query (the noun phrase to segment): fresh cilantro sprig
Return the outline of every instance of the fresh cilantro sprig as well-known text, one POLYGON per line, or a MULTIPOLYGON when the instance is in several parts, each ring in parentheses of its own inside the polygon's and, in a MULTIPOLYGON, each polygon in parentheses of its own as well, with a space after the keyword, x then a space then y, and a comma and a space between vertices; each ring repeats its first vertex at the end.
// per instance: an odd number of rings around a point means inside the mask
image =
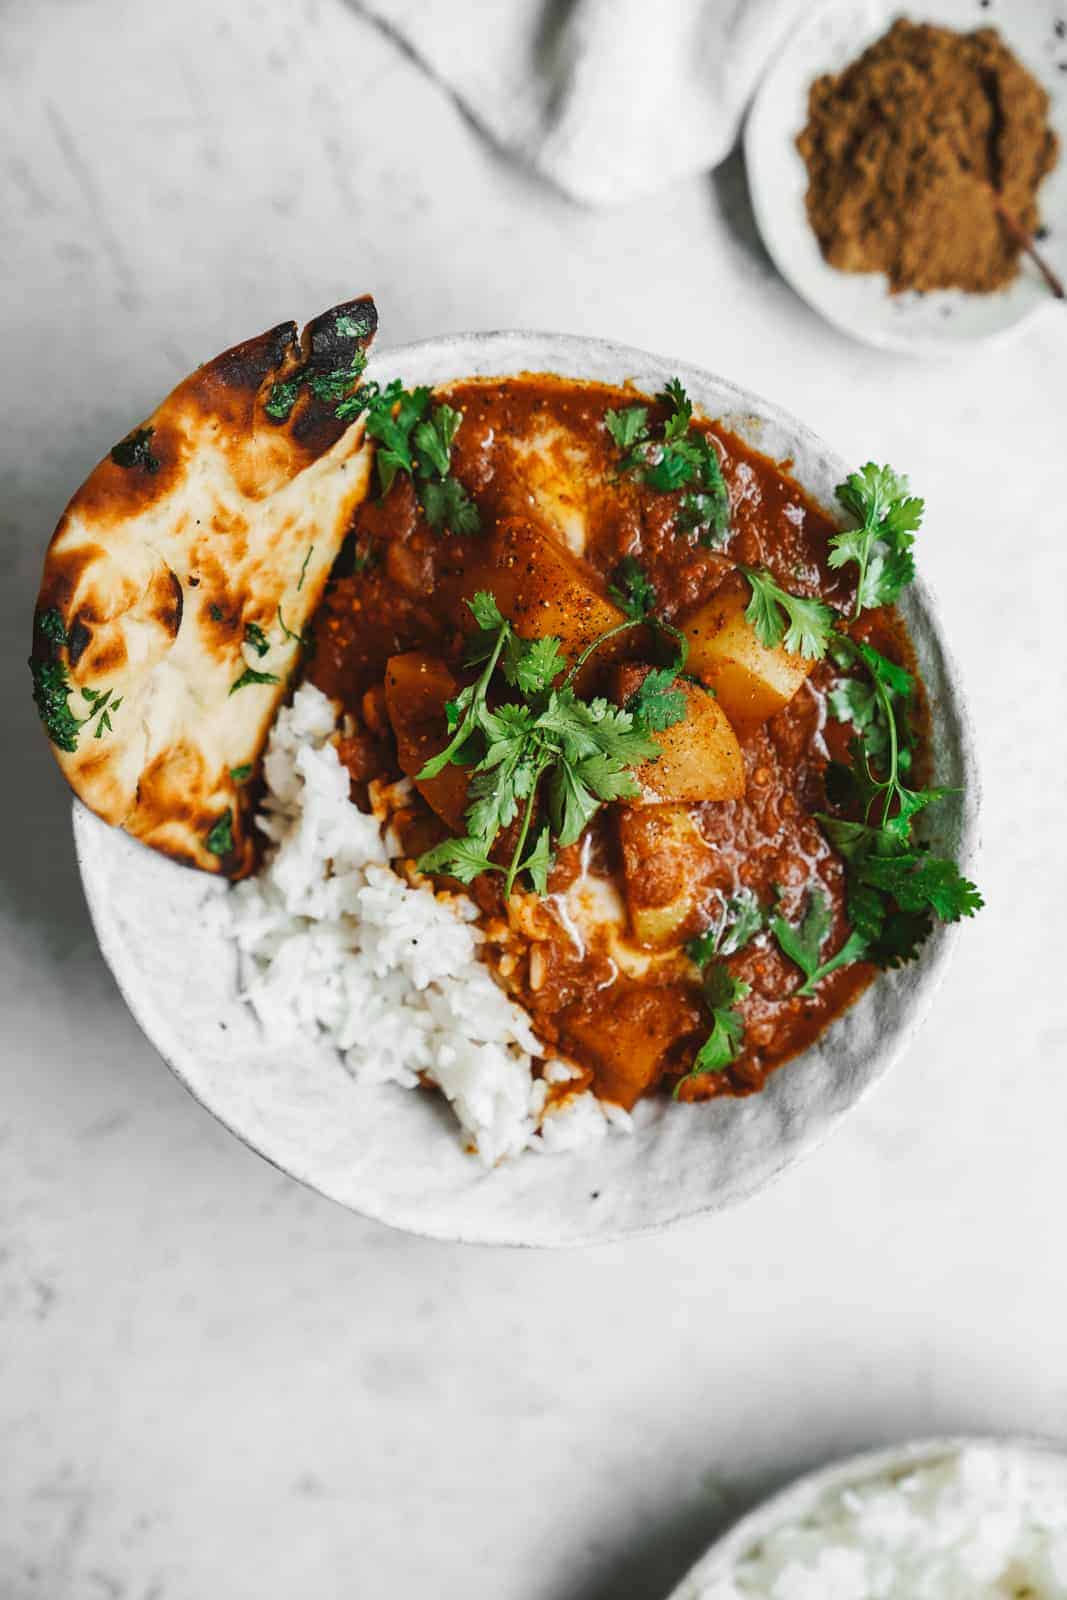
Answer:
POLYGON ((819 660, 825 655, 833 634, 835 612, 820 599, 797 596, 782 588, 767 570, 739 566, 750 586, 752 594, 744 615, 764 648, 775 649, 784 642, 786 650, 808 659, 819 660))
POLYGON ((860 673, 838 681, 829 694, 830 711, 839 720, 852 722, 857 732, 850 746, 851 767, 829 767, 826 782, 831 800, 859 814, 859 820, 822 813, 818 819, 846 866, 847 908, 857 952, 854 958, 894 967, 913 958, 937 919, 949 923, 974 914, 984 903, 980 892, 952 861, 934 855, 913 840, 913 821, 922 812, 954 791, 943 787, 912 788, 904 781, 912 763, 913 736, 909 714, 915 691, 911 674, 864 642, 837 635, 834 646, 835 661, 860 673))
POLYGON ((608 592, 610 596, 630 620, 642 621, 653 612, 657 602, 657 592, 647 574, 634 556, 626 555, 618 564, 613 573, 608 592))
POLYGON ((686 953, 696 965, 702 967, 715 957, 726 957, 738 952, 750 943, 763 929, 766 919, 764 908, 752 890, 745 888, 724 902, 722 915, 706 930, 689 941, 686 946, 686 953))
POLYGON ((730 508, 728 492, 715 446, 707 433, 692 426, 692 403, 679 379, 671 379, 656 399, 668 409, 666 421, 654 431, 649 423, 649 408, 641 404, 606 412, 603 425, 621 454, 618 475, 631 475, 651 489, 668 493, 685 490, 680 499, 677 521, 680 531, 694 533, 707 547, 721 547, 728 533, 730 508))
POLYGON ((683 632, 655 613, 658 593, 635 557, 627 556, 616 566, 608 593, 630 621, 647 623, 676 652, 671 665, 651 668, 625 706, 649 732, 660 732, 682 721, 687 713, 685 692, 678 687, 678 679, 683 674, 688 656, 688 641, 683 632))
MULTIPOLYGON (((744 1016, 737 1006, 751 991, 751 986, 735 978, 724 963, 715 961, 705 969, 702 984, 703 997, 711 1012, 712 1024, 710 1032, 698 1051, 687 1077, 696 1077, 705 1073, 725 1071, 738 1057, 744 1037, 744 1016)), ((683 1078, 674 1091, 678 1095, 683 1078)))
POLYGON ((916 574, 913 553, 914 535, 922 523, 925 501, 911 495, 908 479, 888 467, 869 462, 852 474, 835 490, 839 503, 860 522, 858 527, 836 534, 830 541, 829 565, 836 570, 854 563, 858 570, 853 617, 872 607, 894 603, 916 574))
POLYGON ((750 986, 733 977, 724 959, 742 949, 763 929, 766 914, 752 890, 744 889, 725 902, 722 916, 708 929, 686 943, 686 954, 702 972, 702 993, 711 1013, 712 1025, 708 1035, 699 1049, 689 1072, 674 1089, 676 1099, 683 1082, 706 1073, 725 1071, 739 1055, 744 1036, 744 1018, 737 1005, 750 993, 750 986))
POLYGON ((336 407, 337 418, 347 421, 365 413, 367 434, 377 442, 376 457, 380 494, 387 495, 398 473, 405 473, 413 479, 428 524, 436 530, 447 528, 455 534, 473 534, 481 529, 478 508, 451 472, 452 446, 463 419, 462 413, 446 404, 431 406, 432 390, 424 385, 406 391, 399 379, 382 386, 371 380, 336 407))
MULTIPOLYGON (((850 748, 852 767, 843 771, 835 769, 831 777, 832 793, 840 800, 854 799, 860 805, 865 823, 873 823, 876 829, 902 844, 910 842, 912 820, 923 809, 955 792, 950 788, 910 789, 903 780, 912 763, 912 735, 906 711, 914 692, 911 675, 871 647, 841 634, 834 645, 840 659, 850 657, 865 673, 871 699, 859 698, 860 724, 850 748)), ((842 689, 830 703, 835 716, 856 700, 856 695, 842 689)))
POLYGON ((836 953, 825 962, 820 961, 821 950, 830 931, 832 918, 829 898, 821 889, 813 888, 809 894, 805 911, 799 923, 792 925, 778 912, 771 919, 770 928, 782 952, 803 971, 805 981, 795 992, 799 998, 813 995, 818 984, 831 973, 863 958, 866 950, 866 940, 861 932, 853 930, 836 953))
POLYGON ((912 734, 908 713, 913 700, 915 685, 911 673, 864 642, 840 634, 832 642, 830 654, 835 663, 844 670, 857 666, 867 669, 859 674, 838 678, 827 693, 827 706, 836 721, 853 724, 868 759, 880 763, 888 756, 890 740, 890 710, 896 726, 898 771, 905 772, 910 768, 912 757, 912 734))
POLYGON ((558 848, 575 842, 602 804, 640 794, 631 769, 661 752, 630 711, 601 698, 585 701, 575 692, 574 681, 587 659, 609 639, 638 624, 629 618, 590 643, 558 683, 566 663, 558 639, 523 640, 517 636, 490 593, 481 590, 467 602, 481 633, 470 654, 482 673, 445 708, 452 738, 418 773, 419 780, 430 781, 452 762, 471 769, 466 837, 445 841, 419 858, 420 870, 448 872, 466 883, 483 871, 503 871, 507 895, 522 872, 527 873, 537 893, 545 893, 553 840, 558 848), (520 826, 507 867, 492 862, 491 852, 499 833, 517 820, 520 826), (491 707, 487 693, 496 671, 523 699, 491 707), (526 852, 538 800, 542 795, 547 819, 530 851, 526 852))

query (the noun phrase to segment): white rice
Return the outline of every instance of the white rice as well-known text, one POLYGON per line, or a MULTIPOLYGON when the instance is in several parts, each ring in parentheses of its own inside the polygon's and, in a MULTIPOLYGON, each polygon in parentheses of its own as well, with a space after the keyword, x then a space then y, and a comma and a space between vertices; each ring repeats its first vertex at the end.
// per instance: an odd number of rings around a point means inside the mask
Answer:
POLYGON ((466 895, 436 897, 429 885, 411 886, 388 865, 400 845, 349 800, 349 776, 335 749, 336 708, 320 691, 305 683, 276 720, 263 764, 267 795, 258 824, 272 843, 258 875, 237 885, 223 903, 227 929, 239 947, 243 995, 274 1037, 319 1027, 336 1047, 347 1069, 360 1081, 416 1088, 421 1078, 440 1086, 477 1155, 487 1167, 527 1149, 559 1152, 598 1142, 613 1128, 630 1129, 628 1114, 586 1092, 548 1099, 548 1085, 574 1075, 567 1063, 548 1060, 535 1078, 532 1060, 545 1054, 525 1011, 505 995, 478 957, 477 909, 466 895))
POLYGON ((808 1518, 779 1526, 738 1562, 732 1576, 694 1591, 696 1600, 964 1600, 1067 1600, 1067 1471, 1052 1457, 1045 1463, 1011 1450, 974 1447, 895 1477, 884 1477, 828 1494, 808 1518))

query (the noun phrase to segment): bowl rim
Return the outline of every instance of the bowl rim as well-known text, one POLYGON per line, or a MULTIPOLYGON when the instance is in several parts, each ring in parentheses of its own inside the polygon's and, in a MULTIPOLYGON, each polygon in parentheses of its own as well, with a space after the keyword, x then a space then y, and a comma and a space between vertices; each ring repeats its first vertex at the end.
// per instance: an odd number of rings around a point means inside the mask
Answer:
MULTIPOLYGON (((941 926, 918 964, 923 976, 890 1037, 880 1043, 877 1064, 844 1103, 830 1110, 797 1147, 779 1150, 777 1158, 734 1185, 725 1199, 711 1192, 698 1203, 684 1201, 637 1224, 578 1228, 559 1238, 478 1224, 438 1224, 423 1208, 397 1216, 394 1208, 363 1199, 358 1203, 332 1190, 313 1169, 314 1163, 272 1153, 229 1112, 216 1107, 197 1081, 192 1052, 184 1058, 180 1039, 172 1037, 166 1048, 159 1040, 173 1031, 157 1019, 151 996, 132 981, 131 971, 95 897, 88 860, 94 826, 105 826, 76 798, 71 806, 75 853, 91 921, 102 953, 130 1013, 153 1048, 195 1100, 243 1144, 281 1172, 354 1213, 425 1238, 453 1242, 539 1248, 581 1247, 650 1234, 730 1207, 752 1197, 820 1147, 830 1133, 890 1071, 929 1012, 962 931, 959 923, 941 926)), ((407 364, 456 351, 455 379, 437 379, 437 383, 465 380, 464 357, 527 350, 531 362, 519 366, 513 355, 492 371, 498 379, 533 373, 555 374, 553 352, 575 362, 586 354, 609 359, 628 372, 659 378, 674 373, 686 381, 715 388, 737 415, 780 427, 845 470, 843 461, 813 430, 779 405, 682 358, 665 357, 609 339, 541 330, 489 330, 435 336, 394 346, 375 347, 373 363, 402 360, 407 364)), ((956 732, 963 787, 959 851, 961 867, 970 870, 980 849, 979 828, 981 786, 971 711, 956 660, 946 640, 938 604, 921 575, 912 584, 938 650, 956 732)), ((592 383, 609 381, 587 376, 592 383)))
POLYGON ((921 1436, 892 1445, 877 1447, 842 1457, 800 1474, 747 1511, 714 1540, 670 1592, 666 1600, 697 1600, 701 1588, 729 1576, 729 1570, 744 1554, 782 1524, 804 1518, 825 1495, 844 1488, 934 1464, 967 1449, 991 1450, 1002 1454, 1057 1461, 1067 1473, 1067 1445, 1051 1436, 1003 1434, 964 1433, 921 1436))

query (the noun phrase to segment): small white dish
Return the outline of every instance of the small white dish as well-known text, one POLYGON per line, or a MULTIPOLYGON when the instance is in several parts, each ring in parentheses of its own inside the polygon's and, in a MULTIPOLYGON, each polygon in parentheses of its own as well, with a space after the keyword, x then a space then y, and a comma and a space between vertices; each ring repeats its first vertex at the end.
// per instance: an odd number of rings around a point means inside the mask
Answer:
MULTIPOLYGON (((782 275, 802 298, 842 331, 875 347, 927 356, 943 355, 1004 335, 1035 314, 1067 315, 1067 304, 1054 298, 1034 265, 1024 257, 1018 277, 1006 289, 985 295, 955 291, 891 294, 885 274, 852 274, 833 269, 823 258, 806 213, 807 170, 794 142, 807 122, 809 88, 816 77, 841 71, 884 32, 903 9, 885 0, 832 0, 810 12, 786 41, 760 85, 745 123, 744 148, 753 210, 766 247, 782 275)), ((1060 38, 1055 27, 1064 20, 1062 0, 1027 0, 1026 5, 980 5, 977 0, 923 0, 922 6, 903 8, 908 17, 965 31, 992 25, 1051 95, 1051 121, 1062 141, 1061 160, 1040 189, 1039 204, 1050 233, 1039 246, 1061 278, 1067 277, 1067 69, 1067 38, 1060 38)))
POLYGON ((919 1468, 936 1465, 966 1449, 977 1448, 1019 1461, 1037 1475, 1062 1474, 1065 1496, 1067 1492, 1067 1453, 1051 1442, 1025 1438, 997 1438, 973 1436, 947 1436, 918 1440, 850 1457, 806 1474, 744 1516, 708 1549, 671 1593, 667 1600, 701 1600, 702 1595, 729 1578, 739 1560, 777 1529, 809 1518, 825 1497, 848 1488, 902 1475, 919 1468))
MULTIPOLYGON (((226 886, 147 849, 74 803, 74 839, 87 900, 103 953, 134 1016, 181 1082, 233 1132, 281 1169, 355 1211, 425 1236, 473 1242, 557 1247, 632 1235, 730 1205, 755 1192, 818 1143, 886 1070, 913 1036, 932 1000, 959 928, 937 928, 916 965, 880 977, 810 1050, 775 1073, 764 1093, 689 1107, 658 1098, 638 1105, 633 1136, 613 1136, 594 1148, 563 1155, 526 1154, 487 1173, 462 1149, 451 1113, 437 1095, 353 1082, 337 1054, 317 1037, 268 1038, 238 994, 236 952, 205 914, 208 901, 226 886)), ((827 508, 848 468, 806 428, 778 408, 702 370, 611 343, 553 334, 501 333, 447 337, 372 355, 367 377, 435 385, 466 376, 507 376, 533 370, 636 386, 651 395, 679 375, 699 410, 725 423, 775 460, 790 459, 795 479, 827 508)), ((920 580, 907 591, 902 604, 932 704, 934 781, 963 791, 937 808, 934 844, 968 871, 976 846, 978 783, 963 692, 944 645, 930 596, 920 580)))

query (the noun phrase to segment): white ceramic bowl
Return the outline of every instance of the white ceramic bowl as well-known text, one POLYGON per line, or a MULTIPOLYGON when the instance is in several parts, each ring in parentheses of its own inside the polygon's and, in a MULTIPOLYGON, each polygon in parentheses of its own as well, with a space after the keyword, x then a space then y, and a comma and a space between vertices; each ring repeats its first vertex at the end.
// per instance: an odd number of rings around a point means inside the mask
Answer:
POLYGON ((1036 1471, 1062 1470, 1067 1493, 1067 1454, 1053 1443, 1033 1439, 947 1436, 914 1441, 854 1456, 807 1474, 745 1515, 710 1547, 670 1595, 667 1600, 697 1600, 713 1583, 726 1579, 746 1553, 783 1524, 796 1523, 811 1515, 825 1496, 881 1478, 897 1476, 920 1467, 934 1465, 970 1446, 995 1451, 1032 1464, 1036 1471))
MULTIPOLYGON (((233 1132, 286 1172, 355 1211, 417 1233, 444 1239, 546 1246, 602 1240, 639 1232, 730 1205, 758 1189, 816 1144, 887 1068, 914 1035, 943 972, 956 929, 938 929, 915 966, 883 977, 805 1055, 779 1070, 761 1095, 688 1108, 661 1098, 639 1105, 633 1137, 612 1137, 589 1153, 524 1157, 486 1173, 461 1148, 448 1107, 433 1095, 354 1083, 331 1048, 310 1036, 297 1046, 266 1037, 237 994, 235 951, 204 924, 203 905, 226 887, 152 853, 74 804, 75 843, 87 899, 102 950, 134 1017, 183 1084, 233 1132)), ((699 408, 777 459, 791 458, 798 481, 827 507, 846 467, 812 433, 777 408, 705 372, 605 342, 555 335, 498 333, 444 338, 374 355, 368 376, 434 384, 467 375, 503 376, 536 370, 611 382, 629 379, 651 394, 679 374, 699 408)), ((936 809, 937 843, 968 866, 975 846, 978 783, 961 689, 941 639, 929 595, 920 581, 908 592, 904 606, 934 710, 935 781, 965 791, 936 809)))
MULTIPOLYGON (((794 142, 807 121, 808 95, 812 81, 823 73, 840 71, 886 30, 902 8, 893 0, 830 0, 808 11, 771 65, 751 106, 744 133, 744 149, 754 214, 767 248, 783 277, 827 320, 858 339, 881 348, 938 357, 1005 334, 1034 315, 1067 317, 1067 303, 1055 300, 1032 263, 1024 260, 1019 276, 1005 289, 985 296, 954 291, 891 295, 885 275, 840 273, 824 261, 806 213, 807 170, 794 142)), ((1051 227, 1050 237, 1039 246, 1062 278, 1067 277, 1067 74, 1059 69, 1067 59, 1067 39, 1059 39, 1054 26, 1063 16, 1062 0, 1034 0, 984 11, 972 0, 927 0, 911 17, 965 31, 992 24, 1051 95, 1051 118, 1063 145, 1059 164, 1045 180, 1039 196, 1042 214, 1051 227)))

